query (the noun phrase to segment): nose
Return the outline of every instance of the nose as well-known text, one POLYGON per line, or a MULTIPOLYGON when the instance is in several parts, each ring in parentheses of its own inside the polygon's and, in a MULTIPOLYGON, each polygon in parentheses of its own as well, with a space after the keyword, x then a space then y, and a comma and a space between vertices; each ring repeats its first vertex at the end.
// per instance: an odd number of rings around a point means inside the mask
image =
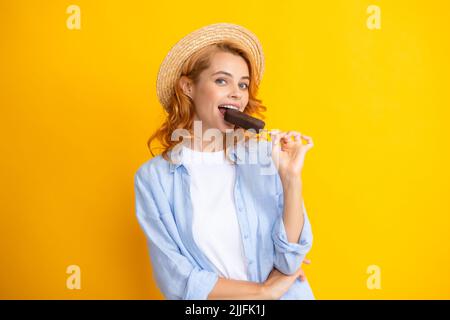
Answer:
POLYGON ((230 93, 229 96, 234 99, 238 99, 237 100, 241 99, 242 95, 242 91, 241 93, 240 89, 238 85, 237 86, 233 86, 233 88, 230 93))

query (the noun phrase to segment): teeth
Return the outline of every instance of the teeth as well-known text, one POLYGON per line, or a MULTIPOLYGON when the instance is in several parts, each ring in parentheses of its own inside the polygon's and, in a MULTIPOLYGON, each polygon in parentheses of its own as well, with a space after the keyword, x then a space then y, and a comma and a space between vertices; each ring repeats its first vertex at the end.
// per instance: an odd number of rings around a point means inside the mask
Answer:
POLYGON ((218 107, 222 107, 232 109, 239 110, 236 106, 230 105, 221 105, 218 107))

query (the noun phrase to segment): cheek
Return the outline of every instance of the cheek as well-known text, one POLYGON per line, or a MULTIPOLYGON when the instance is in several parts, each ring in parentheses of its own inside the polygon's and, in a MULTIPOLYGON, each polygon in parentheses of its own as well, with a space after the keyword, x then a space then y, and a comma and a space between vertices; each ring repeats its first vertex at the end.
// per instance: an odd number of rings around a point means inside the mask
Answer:
POLYGON ((249 100, 249 96, 248 92, 247 92, 243 94, 242 97, 242 103, 244 108, 245 110, 245 108, 248 104, 249 100))
POLYGON ((218 87, 213 85, 204 85, 206 86, 202 86, 198 92, 198 100, 201 104, 205 106, 210 105, 214 105, 223 98, 224 93, 222 92, 221 88, 218 87))

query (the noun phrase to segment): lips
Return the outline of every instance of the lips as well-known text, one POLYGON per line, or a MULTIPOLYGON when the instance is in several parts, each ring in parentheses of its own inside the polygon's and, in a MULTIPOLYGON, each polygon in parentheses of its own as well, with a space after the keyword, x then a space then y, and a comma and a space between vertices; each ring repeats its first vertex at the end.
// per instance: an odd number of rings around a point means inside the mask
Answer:
POLYGON ((234 104, 227 103, 225 104, 220 104, 218 107, 220 114, 221 112, 221 114, 223 118, 225 114, 228 108, 229 109, 240 110, 240 107, 238 105, 234 104))

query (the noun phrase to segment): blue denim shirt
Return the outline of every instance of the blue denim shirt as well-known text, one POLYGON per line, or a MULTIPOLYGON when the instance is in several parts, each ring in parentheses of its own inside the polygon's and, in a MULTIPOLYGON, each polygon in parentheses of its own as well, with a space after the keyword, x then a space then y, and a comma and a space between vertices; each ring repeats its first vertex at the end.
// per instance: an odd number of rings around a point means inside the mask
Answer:
MULTIPOLYGON (((136 212, 138 221, 146 236, 154 276, 157 284, 166 299, 206 299, 218 280, 218 276, 210 263, 195 243, 192 232, 192 208, 190 192, 190 176, 182 161, 175 163, 167 161, 159 155, 141 165, 135 175, 136 212)), ((265 281, 274 267, 284 274, 292 274, 300 267, 305 256, 311 247, 313 238, 310 223, 305 209, 304 225, 298 243, 292 243, 288 241, 283 221, 283 191, 280 179, 271 157, 271 141, 258 142, 258 153, 242 144, 234 148, 229 148, 229 158, 235 162, 236 174, 234 193, 238 221, 241 231, 248 272, 249 281, 261 283, 265 281), (267 150, 266 154, 260 150, 267 150)), ((315 299, 307 280, 302 282, 298 279, 280 299, 315 299)), ((174 154, 174 149, 168 155, 174 154)))

